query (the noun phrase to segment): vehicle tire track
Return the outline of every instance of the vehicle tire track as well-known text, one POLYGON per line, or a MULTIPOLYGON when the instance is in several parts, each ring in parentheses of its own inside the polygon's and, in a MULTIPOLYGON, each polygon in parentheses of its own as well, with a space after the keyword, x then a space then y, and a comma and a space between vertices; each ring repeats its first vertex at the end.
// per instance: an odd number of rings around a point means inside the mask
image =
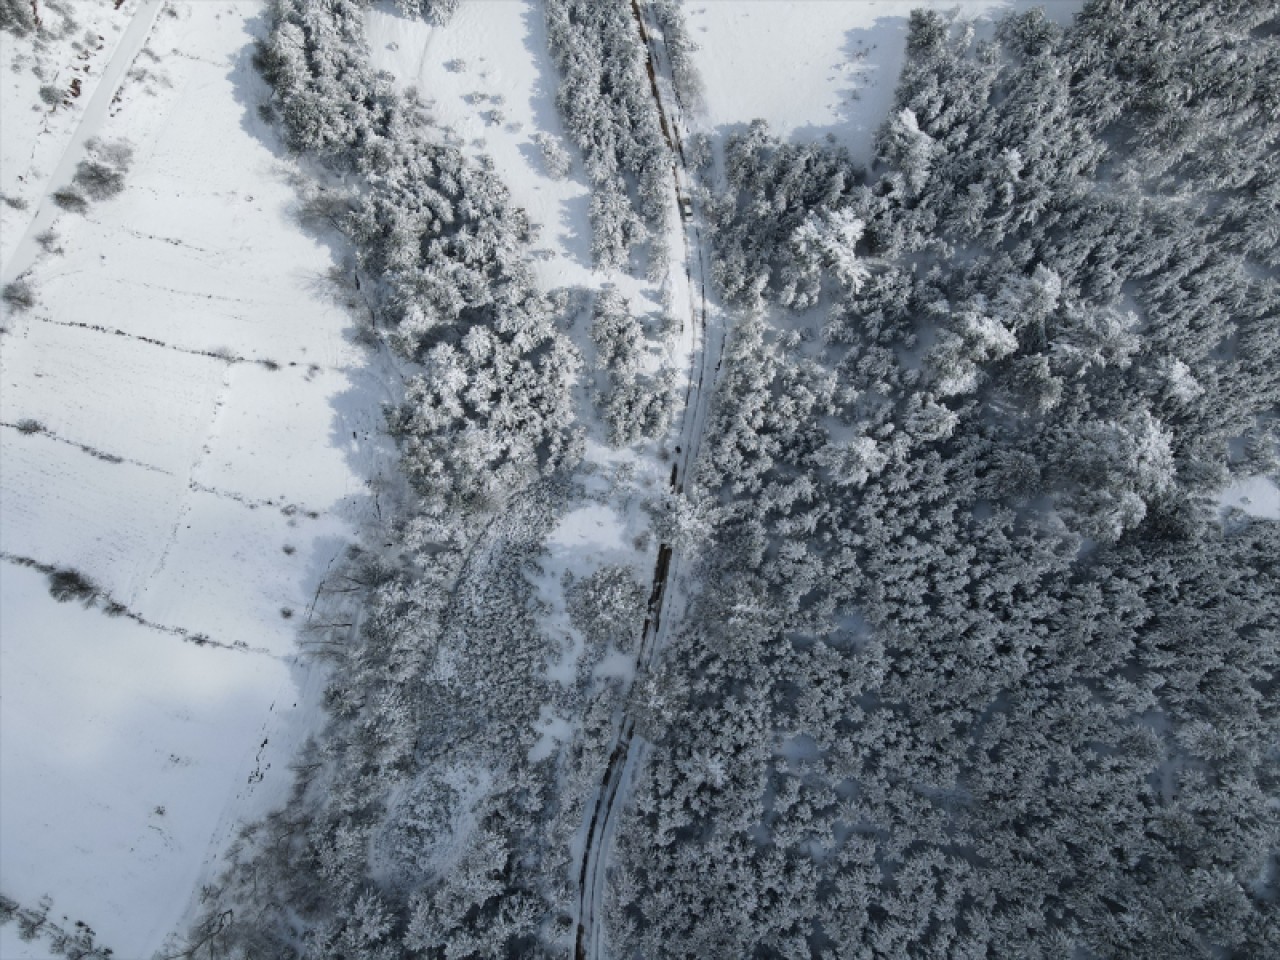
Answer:
MULTIPOLYGON (((675 112, 666 110, 657 74, 656 40, 646 25, 641 0, 631 0, 631 9, 645 52, 645 65, 664 136, 671 151, 676 214, 683 220, 682 238, 685 250, 685 270, 689 283, 690 376, 669 489, 681 497, 690 489, 689 466, 696 462, 724 339, 717 334, 717 360, 714 370, 709 369, 710 359, 705 257, 702 250, 702 234, 696 222, 681 134, 675 112)), ((579 901, 574 950, 574 960, 587 960, 604 956, 604 905, 608 875, 608 858, 618 810, 625 805, 628 774, 633 771, 644 740, 636 735, 636 717, 629 703, 624 701, 622 718, 593 802, 588 800, 590 811, 578 874, 579 901)), ((661 643, 669 606, 668 589, 678 557, 672 545, 665 542, 659 546, 646 618, 644 622, 632 690, 651 668, 661 643)))

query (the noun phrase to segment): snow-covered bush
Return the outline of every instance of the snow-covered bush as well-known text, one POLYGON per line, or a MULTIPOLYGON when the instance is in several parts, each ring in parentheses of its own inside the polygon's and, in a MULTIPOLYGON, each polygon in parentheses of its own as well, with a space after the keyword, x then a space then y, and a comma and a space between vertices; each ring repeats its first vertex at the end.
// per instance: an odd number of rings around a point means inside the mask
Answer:
POLYGON ((448 24, 462 0, 395 0, 397 8, 403 13, 410 16, 419 15, 430 22, 439 25, 448 24))
POLYGON ((7 31, 19 37, 29 34, 36 28, 35 7, 29 0, 0 0, 0 30, 7 31))
POLYGON ((68 567, 56 569, 48 575, 50 595, 59 602, 67 602, 78 600, 88 605, 99 595, 99 588, 92 580, 78 570, 68 567))
POLYGON ((533 141, 539 148, 547 174, 554 179, 560 180, 568 176, 572 167, 572 160, 567 150, 551 135, 540 131, 533 136, 533 141))
POLYGON ((106 164, 89 160, 79 162, 73 181, 89 198, 96 201, 107 199, 120 193, 124 188, 124 177, 122 172, 106 164))
POLYGON ((69 187, 59 189, 51 195, 54 203, 60 208, 71 212, 84 214, 88 209, 88 201, 82 192, 74 188, 69 187))

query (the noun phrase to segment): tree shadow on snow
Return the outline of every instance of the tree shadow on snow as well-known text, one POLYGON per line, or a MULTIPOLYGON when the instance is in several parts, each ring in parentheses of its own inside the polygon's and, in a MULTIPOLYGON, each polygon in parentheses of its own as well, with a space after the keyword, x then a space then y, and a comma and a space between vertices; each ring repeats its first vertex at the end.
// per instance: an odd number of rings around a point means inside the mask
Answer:
POLYGON ((841 48, 841 62, 833 67, 841 76, 835 95, 837 99, 835 122, 820 125, 810 124, 795 128, 788 139, 798 143, 828 139, 847 148, 855 160, 869 168, 874 157, 874 141, 878 129, 888 116, 906 55, 905 49, 909 17, 904 15, 878 17, 872 26, 847 30, 841 48))
MULTIPOLYGON (((555 103, 559 78, 551 61, 549 41, 542 6, 534 0, 524 0, 522 19, 526 27, 524 43, 531 55, 539 75, 528 95, 536 130, 552 136, 568 151, 573 160, 573 167, 567 179, 582 187, 584 192, 560 202, 559 231, 556 238, 565 256, 587 269, 594 267, 591 253, 590 202, 590 188, 586 181, 581 151, 567 134, 555 103)), ((530 141, 521 145, 520 150, 532 170, 543 170, 543 161, 540 149, 530 141)))
MULTIPOLYGON (((342 337, 349 343, 361 343, 360 353, 338 369, 346 383, 329 397, 331 415, 325 442, 341 453, 346 465, 365 485, 328 505, 311 504, 324 515, 344 521, 355 530, 362 547, 375 548, 388 543, 387 526, 407 492, 397 470, 398 452, 385 430, 384 407, 398 402, 402 394, 402 374, 386 348, 365 346, 358 320, 365 307, 358 289, 343 287, 341 280, 352 278, 353 248, 335 228, 302 221, 296 203, 279 211, 292 225, 322 247, 338 278, 316 276, 311 287, 330 289, 327 298, 346 316, 342 337)), ((340 179, 290 151, 276 126, 263 117, 262 105, 268 102, 272 91, 253 65, 257 40, 267 35, 270 26, 264 13, 245 21, 248 42, 235 57, 229 76, 236 100, 242 107, 240 127, 277 159, 276 176, 288 182, 298 173, 322 186, 340 187, 340 179)), ((317 653, 323 646, 317 639, 318 624, 350 621, 352 591, 337 582, 346 568, 352 542, 337 536, 321 535, 311 541, 301 577, 300 590, 310 601, 307 609, 294 611, 291 617, 298 630, 299 653, 317 653)))

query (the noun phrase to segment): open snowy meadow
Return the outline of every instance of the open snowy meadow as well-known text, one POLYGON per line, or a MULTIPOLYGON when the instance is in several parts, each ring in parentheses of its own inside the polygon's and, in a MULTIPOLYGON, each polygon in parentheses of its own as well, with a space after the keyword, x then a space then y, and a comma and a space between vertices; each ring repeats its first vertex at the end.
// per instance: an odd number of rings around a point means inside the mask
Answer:
MULTIPOLYGON (((119 87, 85 84, 83 96, 103 108, 78 118, 56 110, 38 128, 16 124, 29 83, 4 82, 5 177, 17 152, 33 150, 24 212, 5 208, 5 277, 24 272, 37 300, 33 310, 7 313, 0 343, 0 551, 0 756, 0 888, 26 906, 51 896, 53 920, 86 923, 121 957, 146 957, 183 918, 237 823, 281 802, 297 740, 315 726, 316 669, 298 660, 308 620, 327 615, 317 587, 358 531, 376 526, 375 489, 388 463, 379 414, 387 372, 371 370, 369 354, 349 342, 350 317, 326 291, 333 252, 294 223, 290 163, 255 108, 265 93, 249 61, 263 11, 260 2, 130 3, 106 29, 136 42, 91 62, 119 87), (134 156, 122 192, 77 215, 51 202, 92 138, 130 143, 134 156), (29 564, 78 571, 102 592, 92 608, 52 598, 47 575, 29 564), (45 243, 13 238, 16 212, 27 214, 30 234, 53 233, 45 243)), ((44 956, 42 942, 20 943, 11 924, 0 929, 0 956, 44 956)), ((92 23, 107 4, 78 3, 92 23)), ((6 60, 19 42, 4 34, 6 60)))

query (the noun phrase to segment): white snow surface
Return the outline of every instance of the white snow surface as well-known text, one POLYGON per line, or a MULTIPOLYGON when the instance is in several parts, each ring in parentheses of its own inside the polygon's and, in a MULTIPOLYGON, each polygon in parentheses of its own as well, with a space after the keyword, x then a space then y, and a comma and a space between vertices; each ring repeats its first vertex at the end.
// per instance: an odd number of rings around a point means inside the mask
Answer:
POLYGON ((1224 507, 1235 508, 1251 516, 1268 519, 1280 520, 1280 486, 1275 479, 1262 476, 1254 476, 1234 482, 1219 494, 1219 502, 1224 507))
MULTIPOLYGON (((388 375, 347 338, 350 317, 323 291, 335 252, 293 224, 290 163, 255 108, 267 91, 248 62, 264 6, 257 1, 142 2, 124 6, 110 36, 127 32, 126 14, 153 17, 144 36, 148 74, 123 74, 118 99, 92 118, 55 114, 46 131, 9 122, 35 94, 9 74, 14 47, 3 47, 4 184, 10 190, 13 157, 29 150, 42 170, 81 149, 86 138, 128 139, 136 151, 124 192, 78 216, 53 208, 46 192, 62 185, 46 178, 22 215, 53 222, 62 255, 33 251, 34 310, 4 316, 0 350, 0 546, 0 686, 0 891, 30 908, 48 894, 58 923, 86 922, 120 958, 148 958, 190 914, 199 885, 215 879, 219 856, 237 825, 284 801, 291 779, 286 766, 316 722, 321 671, 298 662, 300 627, 326 613, 317 591, 327 568, 374 518, 369 481, 389 472, 392 453, 379 431, 388 375), (52 600, 45 576, 12 558, 76 568, 147 623, 52 600), (35 420, 43 431, 24 435, 15 425, 35 420)), ((0 930, 0 954, 7 960, 48 956, 47 942, 21 943, 12 925, 0 930)), ((5 216, 5 273, 14 266, 13 217, 5 216)), ((95 77, 113 65, 93 59, 95 77)))
POLYGON ((113 0, 62 0, 69 19, 42 5, 41 16, 51 35, 38 40, 34 34, 22 38, 0 30, 0 176, 0 192, 8 202, 0 204, 0 261, 6 262, 36 211, 36 203, 47 189, 75 127, 82 122, 110 64, 115 64, 121 73, 133 65, 133 58, 116 56, 126 28, 134 19, 143 0, 124 0, 117 9, 113 0), (40 99, 39 90, 47 85, 62 93, 62 99, 51 106, 40 99), (72 81, 79 81, 79 95, 73 94, 72 81))
POLYGON ((905 38, 912 9, 954 10, 960 19, 987 22, 1009 12, 1043 5, 1050 20, 1066 25, 1083 5, 1083 0, 879 0, 686 0, 683 7, 690 36, 699 46, 693 57, 705 91, 700 123, 720 133, 731 132, 760 117, 776 134, 796 142, 809 142, 830 134, 861 163, 871 162, 876 131, 887 116, 905 57, 905 38))

